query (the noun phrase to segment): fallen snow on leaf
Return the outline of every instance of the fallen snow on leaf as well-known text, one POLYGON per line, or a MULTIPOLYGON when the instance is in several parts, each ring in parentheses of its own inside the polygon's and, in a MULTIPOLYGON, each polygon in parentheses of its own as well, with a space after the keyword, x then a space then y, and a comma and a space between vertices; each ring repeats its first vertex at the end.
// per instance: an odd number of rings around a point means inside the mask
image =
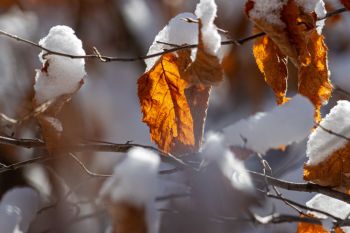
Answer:
MULTIPOLYGON (((341 219, 346 219, 350 213, 350 205, 343 201, 321 194, 316 194, 313 198, 306 203, 306 206, 331 214, 341 219)), ((312 214, 316 217, 321 218, 325 218, 328 217, 324 215, 317 212, 312 212, 312 214)))
POLYGON ((100 196, 103 198, 109 198, 114 202, 127 202, 139 207, 143 206, 154 199, 157 186, 157 177, 160 160, 159 156, 152 151, 142 148, 137 147, 130 149, 126 157, 122 162, 117 164, 114 170, 114 174, 105 182, 100 191, 100 196))
MULTIPOLYGON (((155 38, 154 41, 150 47, 147 55, 163 52, 165 49, 169 49, 174 48, 173 46, 164 44, 157 42, 163 42, 176 45, 193 44, 197 44, 198 40, 198 25, 194 23, 187 23, 184 19, 188 18, 192 19, 196 19, 195 15, 191 13, 182 13, 171 19, 169 23, 161 30, 155 38)), ((145 60, 146 66, 146 72, 150 70, 154 65, 160 56, 159 56, 145 60)))
POLYGON ((327 159, 333 152, 343 147, 349 141, 338 136, 325 131, 324 128, 338 134, 340 134, 346 137, 350 137, 350 102, 345 100, 340 100, 335 107, 333 107, 323 120, 319 124, 323 127, 319 127, 314 131, 313 131, 309 138, 307 145, 306 155, 309 159, 307 163, 309 165, 316 165, 327 159))
MULTIPOLYGON (((85 67, 85 63, 84 59, 73 59, 52 54, 44 55, 48 52, 43 51, 39 54, 39 58, 43 65, 42 70, 36 70, 35 85, 34 87, 36 104, 40 104, 65 94, 73 94, 80 86, 80 84, 86 74, 85 67)), ((48 35, 39 41, 39 44, 44 47, 53 51, 75 55, 85 55, 85 51, 83 49, 81 40, 77 38, 74 31, 69 26, 56 26, 51 28, 48 35)))
POLYGON ((280 14, 283 7, 288 1, 286 0, 252 0, 253 3, 254 1, 254 6, 249 12, 249 16, 252 18, 261 19, 266 21, 272 24, 279 25, 283 27, 285 26, 285 25, 280 18, 280 14))
POLYGON ((216 55, 220 47, 221 42, 221 38, 214 23, 213 23, 217 13, 217 4, 216 6, 215 0, 202 0, 197 4, 196 8, 195 13, 197 17, 201 19, 203 25, 201 31, 205 49, 209 54, 216 55))
POLYGON ((252 116, 247 119, 243 119, 223 129, 224 138, 227 145, 240 146, 264 154, 270 149, 288 145, 294 142, 299 142, 308 136, 314 124, 314 108, 311 102, 305 97, 298 94, 285 104, 281 106, 277 106, 269 112, 258 113, 252 116))
POLYGON ((5 193, 5 194, 2 198, 0 205, 0 224, 2 233, 21 233, 27 232, 31 223, 34 219, 37 213, 39 206, 39 196, 37 192, 30 188, 15 188, 5 193))
POLYGON ((227 146, 225 146, 224 141, 223 135, 216 133, 209 132, 206 136, 205 142, 202 148, 202 154, 205 159, 209 162, 213 162, 217 164, 225 177, 230 181, 233 187, 239 190, 249 192, 253 192, 253 184, 251 178, 249 174, 245 168, 244 163, 240 160, 236 159, 235 155, 233 154, 227 146))

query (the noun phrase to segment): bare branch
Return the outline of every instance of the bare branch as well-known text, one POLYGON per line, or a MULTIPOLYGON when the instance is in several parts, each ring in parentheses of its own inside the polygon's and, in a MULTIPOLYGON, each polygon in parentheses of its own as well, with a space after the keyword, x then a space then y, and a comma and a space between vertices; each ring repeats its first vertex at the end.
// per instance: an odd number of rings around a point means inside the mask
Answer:
MULTIPOLYGON (((195 48, 198 46, 197 44, 187 45, 177 47, 160 52, 143 56, 127 58, 116 57, 101 55, 95 48, 93 54, 83 55, 75 55, 51 50, 31 41, 12 34, 2 30, 0 30, 0 34, 26 44, 33 46, 47 52, 43 55, 45 56, 51 54, 69 58, 74 59, 97 59, 102 62, 110 62, 114 61, 123 62, 130 62, 147 59, 163 55, 169 53, 184 49, 190 49, 195 48)), ((249 41, 262 36, 266 33, 262 32, 241 39, 233 40, 222 41, 220 45, 241 45, 249 41)), ((334 11, 328 13, 323 17, 317 20, 323 20, 327 18, 347 11, 347 8, 341 8, 334 11)))
POLYGON ((268 183, 277 187, 284 189, 293 191, 306 192, 311 192, 320 193, 330 197, 335 198, 350 204, 350 195, 332 189, 332 187, 326 187, 311 183, 295 183, 282 180, 268 176, 264 175, 264 174, 252 171, 248 171, 253 178, 255 179, 262 180, 267 179, 268 183))

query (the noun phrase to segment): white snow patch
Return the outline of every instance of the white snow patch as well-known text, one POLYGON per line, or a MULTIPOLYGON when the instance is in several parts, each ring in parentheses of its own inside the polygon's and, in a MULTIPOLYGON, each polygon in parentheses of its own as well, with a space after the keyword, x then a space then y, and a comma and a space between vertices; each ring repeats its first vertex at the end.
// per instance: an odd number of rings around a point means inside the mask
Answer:
MULTIPOLYGON (((307 163, 309 165, 316 165, 327 159, 333 152, 343 147, 348 141, 337 136, 329 133, 324 130, 320 127, 317 127, 315 131, 313 131, 309 138, 307 145, 306 155, 309 159, 307 163)), ((345 100, 341 100, 337 102, 337 103, 320 123, 321 126, 331 131, 345 136, 350 138, 350 102, 345 100)))
MULTIPOLYGON (((197 4, 195 14, 186 12, 179 14, 170 20, 170 22, 158 33, 148 51, 147 55, 154 54, 162 52, 166 49, 170 49, 175 48, 171 45, 198 44, 198 24, 186 22, 184 19, 188 18, 193 19, 201 18, 202 22, 202 35, 205 49, 209 53, 215 55, 218 53, 221 42, 221 37, 217 31, 217 29, 213 22, 216 16, 217 8, 214 0, 201 0, 199 4, 197 4), (159 43, 156 42, 164 42, 170 44, 170 45, 159 43)), ((149 71, 154 65, 160 56, 156 56, 156 57, 145 60, 146 66, 145 72, 149 71)), ((191 58, 194 60, 197 49, 192 49, 191 58)))
MULTIPOLYGON (((85 63, 84 59, 75 59, 49 54, 45 58, 41 57, 47 52, 43 51, 39 54, 39 58, 43 65, 48 65, 47 72, 43 70, 36 70, 35 85, 34 84, 35 94, 35 98, 37 105, 65 94, 70 94, 77 90, 81 81, 86 74, 85 69, 85 63)), ((77 38, 73 30, 67 26, 56 26, 51 28, 48 35, 39 41, 40 45, 48 49, 58 52, 66 53, 74 55, 85 55, 85 51, 83 49, 81 40, 77 38)))
POLYGON ((287 0, 253 0, 254 4, 254 8, 249 11, 249 16, 252 18, 264 20, 272 24, 278 25, 284 27, 285 27, 285 23, 280 19, 281 11, 283 7, 287 2, 287 0))
POLYGON ((209 132, 206 136, 205 142, 202 148, 202 154, 205 159, 209 162, 213 162, 217 163, 223 174, 227 179, 229 179, 233 187, 239 190, 243 191, 252 192, 253 190, 253 184, 251 178, 249 174, 245 168, 244 163, 240 160, 236 159, 234 155, 230 150, 224 143, 223 135, 216 133, 209 132))
POLYGON ((121 202, 126 202, 137 207, 144 207, 146 211, 146 219, 148 230, 148 232, 157 232, 159 225, 159 216, 155 209, 155 203, 154 201, 158 186, 158 182, 157 178, 160 161, 159 156, 150 150, 138 147, 133 147, 128 153, 125 159, 115 167, 113 176, 108 179, 103 185, 100 191, 100 197, 103 199, 109 199, 116 203, 121 202))
MULTIPOLYGON (((327 12, 325 8, 325 4, 323 0, 296 0, 296 3, 303 8, 306 13, 310 13, 315 12, 317 16, 317 18, 321 18, 325 16, 327 12)), ((320 35, 321 33, 325 23, 325 20, 321 20, 316 22, 317 31, 320 35)))
MULTIPOLYGON (((156 42, 165 42, 171 44, 179 45, 190 44, 194 44, 198 43, 198 25, 194 23, 189 23, 182 20, 186 18, 196 19, 195 15, 191 13, 182 13, 171 19, 169 23, 161 30, 155 38, 154 41, 150 47, 147 55, 158 53, 164 51, 164 49, 170 49, 174 47, 167 45, 156 42)), ((146 72, 150 70, 153 66, 160 56, 159 56, 145 60, 146 66, 146 72)), ((191 56, 194 57, 194 55, 191 56)))
POLYGON ((197 4, 196 8, 195 13, 197 17, 201 19, 202 23, 202 27, 201 29, 204 46, 206 50, 209 54, 216 55, 220 47, 221 43, 221 38, 214 23, 213 23, 217 13, 217 4, 216 6, 215 0, 202 0, 197 4))
POLYGON ((113 202, 128 202, 136 206, 143 206, 154 199, 155 195, 155 191, 157 188, 157 177, 160 160, 159 156, 152 151, 143 148, 135 147, 130 150, 124 160, 115 167, 113 176, 105 182, 100 191, 100 197, 110 197, 113 202))
MULTIPOLYGON (((341 219, 346 219, 347 217, 350 213, 350 205, 347 203, 337 199, 321 194, 316 194, 312 199, 307 202, 306 201, 306 206, 325 212, 329 213, 341 219)), ((328 217, 324 215, 317 212, 310 212, 316 217, 321 218, 325 218, 328 217)))
POLYGON ((308 136, 314 124, 314 107, 310 101, 307 98, 300 95, 296 95, 288 102, 282 106, 278 106, 269 112, 264 113, 264 112, 255 114, 247 119, 243 119, 223 129, 223 132, 225 139, 227 145, 232 145, 245 147, 259 153, 264 154, 271 148, 277 148, 283 145, 288 145, 294 142, 298 142, 308 136))
POLYGON ((39 196, 37 192, 30 188, 14 188, 5 193, 1 201, 0 206, 0 220, 1 232, 6 233, 18 233, 27 232, 31 223, 34 219, 38 210, 40 201, 39 196))

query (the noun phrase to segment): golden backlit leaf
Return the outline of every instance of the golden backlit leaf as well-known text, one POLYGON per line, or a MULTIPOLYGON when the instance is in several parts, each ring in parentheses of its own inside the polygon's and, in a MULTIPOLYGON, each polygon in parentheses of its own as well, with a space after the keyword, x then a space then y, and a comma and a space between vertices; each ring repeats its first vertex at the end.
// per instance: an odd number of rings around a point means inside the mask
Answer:
MULTIPOLYGON (((276 44, 279 50, 275 51, 275 56, 279 56, 278 52, 288 57, 291 62, 297 67, 299 72, 298 91, 302 94, 310 99, 315 106, 315 120, 319 122, 320 116, 320 107, 327 102, 331 95, 332 90, 332 86, 329 78, 329 74, 327 62, 327 48, 324 42, 323 36, 318 34, 316 30, 316 16, 315 12, 307 13, 298 4, 295 0, 288 0, 281 10, 280 15, 280 20, 286 25, 274 24, 258 18, 251 18, 252 20, 259 29, 266 33, 269 38, 276 44)), ((255 48, 254 55, 258 57, 257 62, 260 69, 266 76, 266 72, 263 68, 261 59, 258 54, 266 51, 261 47, 255 48)), ((249 0, 246 6, 247 15, 255 7, 249 0)), ((259 37, 257 44, 261 46, 263 41, 259 37)), ((263 53, 260 57, 264 57, 263 53)))
POLYGON ((322 225, 320 225, 304 222, 299 222, 297 228, 297 233, 329 233, 328 231, 324 229, 322 225))
POLYGON ((283 55, 273 41, 267 36, 264 36, 257 39, 254 44, 253 49, 253 53, 260 71, 264 74, 264 78, 266 82, 273 90, 275 94, 277 104, 282 104, 286 102, 287 78, 287 61, 286 56, 283 55))
POLYGON ((332 153, 328 158, 317 165, 312 166, 305 164, 304 167, 304 180, 313 182, 319 184, 323 186, 331 186, 336 188, 341 191, 348 192, 350 185, 350 141, 345 146, 339 149, 332 153))
POLYGON ((185 94, 185 89, 188 83, 183 79, 181 79, 178 67, 176 63, 178 58, 173 54, 165 54, 159 59, 151 70, 140 77, 138 81, 138 94, 143 115, 143 120, 150 128, 151 139, 156 143, 161 150, 177 154, 184 151, 189 152, 193 151, 195 143, 193 125, 193 121, 188 103, 185 94))
POLYGON ((327 102, 331 95, 332 89, 332 85, 329 79, 329 74, 327 58, 327 47, 324 42, 324 37, 316 32, 316 30, 312 30, 309 34, 308 51, 310 54, 311 61, 307 66, 301 65, 299 68, 299 82, 298 86, 299 92, 310 99, 315 106, 316 110, 316 120, 318 121, 321 119, 319 114, 321 106, 327 102))

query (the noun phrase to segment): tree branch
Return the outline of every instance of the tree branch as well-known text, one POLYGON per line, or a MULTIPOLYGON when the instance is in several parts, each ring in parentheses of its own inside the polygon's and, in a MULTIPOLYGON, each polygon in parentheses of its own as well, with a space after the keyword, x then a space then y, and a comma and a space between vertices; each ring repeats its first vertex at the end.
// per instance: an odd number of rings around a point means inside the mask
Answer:
MULTIPOLYGON (((177 47, 160 52, 143 56, 125 58, 109 56, 101 55, 96 48, 93 49, 95 53, 86 55, 75 55, 51 50, 40 45, 39 44, 12 34, 2 30, 0 30, 0 35, 3 35, 7 37, 26 44, 40 49, 46 52, 45 56, 49 54, 58 55, 58 56, 67 57, 73 59, 97 59, 103 62, 130 62, 147 59, 163 55, 169 53, 184 49, 189 49, 196 48, 199 44, 186 45, 177 47)), ((241 45, 249 41, 262 36, 266 33, 262 32, 241 39, 233 40, 222 41, 220 45, 241 45)), ((323 20, 327 18, 347 11, 347 8, 341 8, 328 13, 323 17, 316 20, 323 20)))
POLYGON ((273 185, 280 188, 293 191, 306 192, 314 192, 323 194, 330 197, 338 199, 347 203, 350 204, 350 195, 332 189, 332 187, 326 187, 311 183, 296 183, 285 181, 253 171, 248 171, 253 178, 256 179, 263 181, 266 179, 270 185, 273 185))

